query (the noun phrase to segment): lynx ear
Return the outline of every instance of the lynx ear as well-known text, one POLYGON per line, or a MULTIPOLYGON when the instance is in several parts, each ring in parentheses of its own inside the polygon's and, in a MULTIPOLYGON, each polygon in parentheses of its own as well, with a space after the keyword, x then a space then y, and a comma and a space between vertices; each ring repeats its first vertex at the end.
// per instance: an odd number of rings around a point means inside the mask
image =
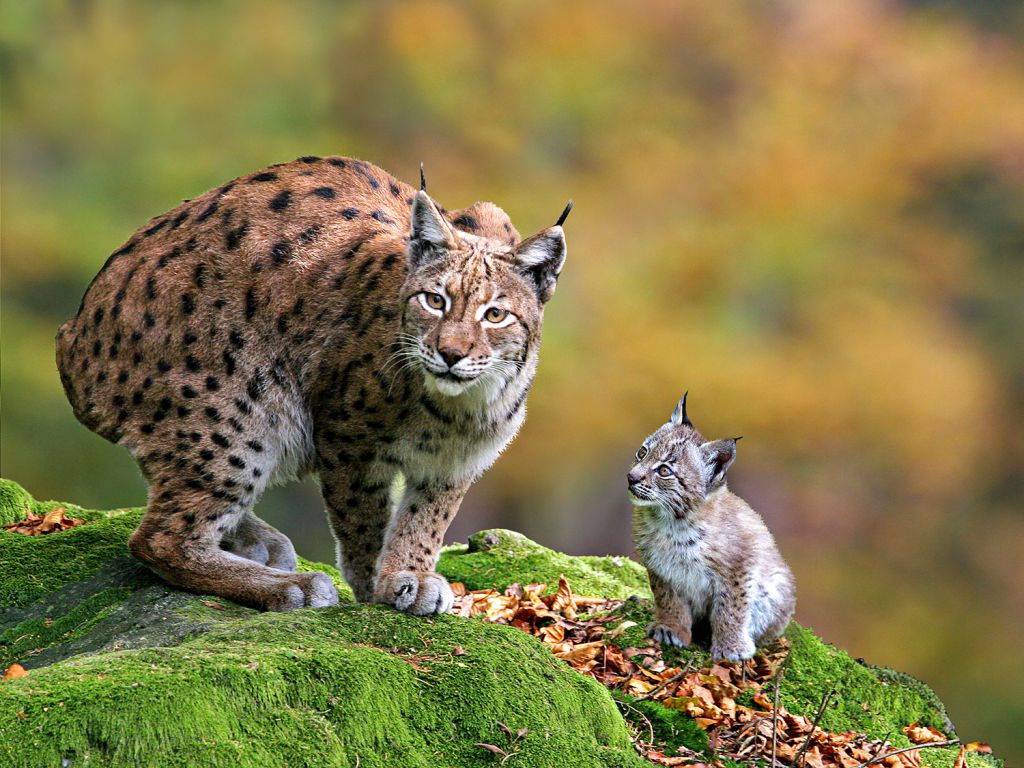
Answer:
POLYGON ((687 391, 678 403, 670 418, 670 422, 676 426, 693 426, 687 415, 686 405, 688 393, 687 391))
POLYGON ((736 439, 731 438, 705 443, 700 448, 706 471, 704 476, 708 478, 705 491, 710 492, 724 483, 727 471, 735 459, 736 455, 736 439))
POLYGON ((566 256, 566 246, 562 227, 557 224, 523 241, 516 250, 514 260, 517 271, 529 279, 536 287, 538 297, 542 303, 546 303, 554 293, 558 277, 564 264, 566 256))
POLYGON ((411 269, 415 270, 438 258, 455 245, 455 239, 450 227, 425 191, 421 189, 415 197, 412 208, 408 251, 411 269))

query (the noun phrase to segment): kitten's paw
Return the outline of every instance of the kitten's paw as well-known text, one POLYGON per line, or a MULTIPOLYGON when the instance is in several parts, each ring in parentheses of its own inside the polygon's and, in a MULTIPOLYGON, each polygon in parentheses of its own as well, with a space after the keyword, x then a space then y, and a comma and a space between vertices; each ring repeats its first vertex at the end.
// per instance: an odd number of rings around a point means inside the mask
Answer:
POLYGON ((756 651, 756 646, 752 639, 748 637, 722 642, 712 642, 711 653, 712 658, 716 660, 739 661, 746 660, 752 658, 756 651))
POLYGON ((308 572, 294 575, 282 581, 280 586, 272 592, 266 602, 265 608, 269 611, 288 611, 305 607, 325 607, 338 604, 339 596, 335 585, 328 575, 320 572, 308 572))
POLYGON ((690 641, 689 637, 682 638, 666 625, 657 623, 653 623, 647 626, 647 635, 663 645, 672 645, 678 647, 687 647, 690 641))
POLYGON ((454 602, 454 595, 446 579, 435 572, 403 570, 380 575, 376 592, 376 601, 392 605, 399 610, 419 615, 448 613, 454 602))

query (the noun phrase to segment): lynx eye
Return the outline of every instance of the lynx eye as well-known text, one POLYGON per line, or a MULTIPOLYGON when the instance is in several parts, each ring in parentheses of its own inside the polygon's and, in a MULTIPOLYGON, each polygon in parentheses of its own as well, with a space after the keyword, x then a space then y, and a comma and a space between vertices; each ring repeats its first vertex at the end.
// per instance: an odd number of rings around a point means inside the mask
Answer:
POLYGON ((444 310, 446 305, 446 300, 441 294, 432 292, 425 292, 423 295, 423 301, 428 308, 435 310, 444 310))
POLYGON ((490 307, 485 312, 483 317, 487 322, 496 324, 501 322, 507 318, 509 314, 509 311, 496 307, 490 307))
POLYGON ((663 464, 658 467, 656 471, 658 475, 663 478, 669 478, 672 474, 672 470, 666 465, 663 464))
POLYGON ((646 457, 649 452, 647 446, 641 446, 641 448, 637 451, 636 456, 637 461, 642 460, 646 457))

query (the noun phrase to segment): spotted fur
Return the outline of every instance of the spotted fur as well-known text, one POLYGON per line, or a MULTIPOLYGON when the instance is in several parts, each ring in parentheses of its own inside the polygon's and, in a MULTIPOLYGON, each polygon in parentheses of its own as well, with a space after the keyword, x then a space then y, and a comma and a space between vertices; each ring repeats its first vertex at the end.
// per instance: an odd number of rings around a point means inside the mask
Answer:
POLYGON ((130 543, 132 553, 172 583, 271 610, 337 603, 333 582, 323 573, 295 573, 296 555, 288 539, 250 512, 267 485, 312 472, 319 478, 342 571, 359 599, 384 602, 418 614, 447 611, 453 593, 434 567, 443 536, 469 486, 488 468, 520 428, 537 362, 544 304, 550 298, 566 255, 562 227, 551 227, 524 242, 502 210, 487 202, 446 213, 428 197, 366 162, 340 157, 306 157, 234 180, 150 221, 113 254, 87 290, 78 313, 57 334, 57 360, 66 392, 81 423, 131 451, 149 484, 148 510, 130 543), (425 304, 426 295, 444 297, 441 312, 425 304))
POLYGON ((708 619, 711 627, 711 651, 714 658, 734 660, 751 658, 757 645, 775 640, 788 624, 795 610, 795 581, 760 515, 726 487, 726 474, 735 457, 736 439, 707 442, 687 418, 685 394, 668 422, 645 440, 628 475, 629 495, 634 507, 633 530, 635 547, 648 572, 655 601, 655 620, 647 631, 658 641, 686 647, 692 642, 694 624, 708 619))

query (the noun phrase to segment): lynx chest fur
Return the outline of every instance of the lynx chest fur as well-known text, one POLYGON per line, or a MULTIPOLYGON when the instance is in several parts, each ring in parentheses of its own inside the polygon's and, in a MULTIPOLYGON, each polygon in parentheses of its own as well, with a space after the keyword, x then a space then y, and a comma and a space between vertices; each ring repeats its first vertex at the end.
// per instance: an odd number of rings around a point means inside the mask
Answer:
POLYGON ((295 555, 288 539, 252 514, 252 507, 269 483, 313 471, 320 482, 343 573, 359 599, 382 601, 419 614, 447 610, 453 596, 433 567, 442 537, 470 484, 490 466, 520 427, 536 366, 545 304, 552 295, 566 255, 562 221, 523 241, 501 208, 486 202, 448 213, 430 198, 422 181, 419 192, 366 162, 340 157, 307 157, 237 179, 150 221, 112 255, 87 290, 78 313, 58 333, 57 358, 65 390, 82 424, 133 452, 149 484, 148 512, 130 544, 134 555, 173 583, 271 610, 331 604, 338 596, 325 574, 294 573, 295 555))

